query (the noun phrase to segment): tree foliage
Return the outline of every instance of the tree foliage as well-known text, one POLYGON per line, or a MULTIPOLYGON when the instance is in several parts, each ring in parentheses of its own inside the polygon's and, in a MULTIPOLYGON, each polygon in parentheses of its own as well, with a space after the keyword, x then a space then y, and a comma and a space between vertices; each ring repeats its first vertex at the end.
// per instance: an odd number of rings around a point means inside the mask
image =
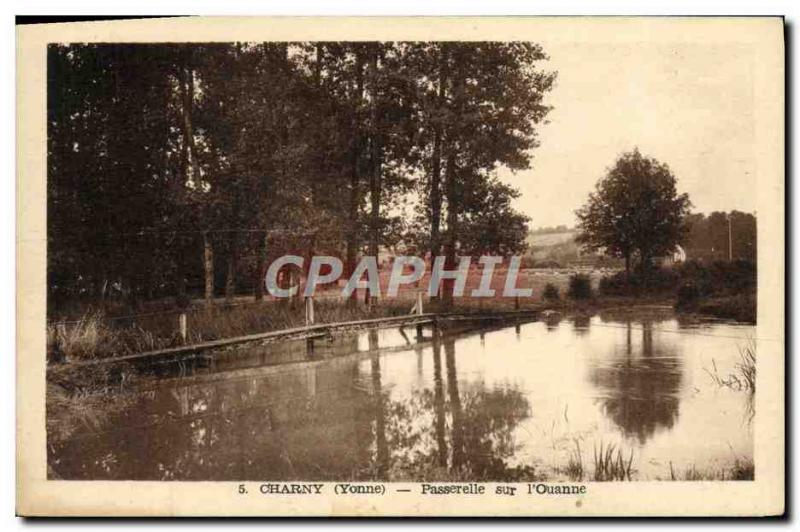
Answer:
POLYGON ((577 211, 579 235, 577 240, 588 250, 604 250, 607 255, 626 259, 626 270, 630 270, 631 259, 636 257, 640 270, 645 271, 655 257, 673 253, 676 245, 684 239, 686 230, 685 221, 691 205, 687 194, 677 192, 675 178, 667 165, 641 154, 638 149, 622 154, 606 175, 597 183, 595 191, 590 194, 587 202, 577 211))
POLYGON ((80 298, 96 301, 115 294, 132 302, 168 296, 233 294, 253 290, 258 298, 265 264, 272 257, 287 253, 340 255, 351 266, 360 253, 374 253, 380 247, 423 243, 430 252, 446 244, 448 254, 514 253, 524 245, 527 219, 511 207, 517 190, 496 181, 497 168, 527 169, 537 142, 536 132, 550 108, 543 101, 556 75, 537 68, 547 55, 534 43, 351 42, 274 42, 264 43, 150 44, 52 44, 48 51, 48 280, 52 307, 80 298))
POLYGON ((691 214, 686 218, 687 232, 685 243, 688 258, 709 262, 732 259, 756 262, 757 242, 757 228, 756 217, 752 214, 734 210, 728 213, 716 211, 707 216, 701 213, 691 214))

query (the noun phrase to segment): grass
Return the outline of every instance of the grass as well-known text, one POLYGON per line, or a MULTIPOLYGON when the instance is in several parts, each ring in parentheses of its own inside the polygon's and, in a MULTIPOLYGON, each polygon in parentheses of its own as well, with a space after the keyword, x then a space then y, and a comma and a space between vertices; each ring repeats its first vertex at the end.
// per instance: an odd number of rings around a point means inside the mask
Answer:
MULTIPOLYGON (((634 479, 633 458, 633 449, 626 455, 622 449, 612 444, 606 446, 602 441, 599 446, 595 445, 593 454, 594 466, 593 475, 589 477, 583 461, 582 453, 579 441, 574 439, 575 447, 570 452, 566 466, 558 470, 572 481, 577 482, 582 481, 586 478, 596 481, 630 481, 634 479)), ((745 457, 735 456, 732 463, 726 467, 715 469, 701 469, 693 464, 681 470, 677 469, 670 460, 669 464, 669 480, 676 481, 743 480, 754 480, 754 464, 752 459, 745 457)))
POLYGON ((754 393, 756 388, 756 352, 755 343, 752 339, 745 347, 740 349, 740 356, 741 362, 736 365, 740 378, 740 382, 743 388, 749 392, 754 393))
POLYGON ((59 359, 63 358, 76 359, 91 357, 98 351, 103 349, 106 343, 112 344, 116 342, 109 330, 105 325, 100 314, 88 314, 73 324, 69 325, 62 323, 48 326, 47 333, 48 352, 52 354, 51 358, 59 359))
POLYGON ((733 481, 754 480, 754 464, 752 460, 747 458, 736 457, 732 465, 726 468, 701 470, 693 464, 681 471, 677 471, 671 462, 669 463, 670 471, 670 480, 677 481, 733 481))
MULTIPOLYGON (((131 320, 108 319, 101 313, 93 312, 72 323, 65 322, 49 324, 47 330, 47 341, 48 360, 55 362, 105 358, 180 345, 184 343, 179 332, 178 321, 179 311, 140 316, 131 320)), ((305 311, 302 301, 263 301, 232 305, 217 304, 196 306, 187 310, 187 343, 194 343, 301 326, 305 324, 305 311)), ((315 303, 315 323, 325 323, 347 321, 404 314, 408 313, 410 306, 407 301, 385 301, 369 307, 361 304, 353 306, 342 304, 339 300, 329 301, 322 300, 315 303)))
POLYGON ((569 454, 566 466, 558 470, 574 482, 582 481, 586 478, 595 481, 603 482, 614 481, 633 481, 633 449, 626 458, 621 448, 613 444, 606 445, 601 440, 599 447, 595 444, 593 452, 593 462, 594 470, 591 477, 584 464, 583 455, 579 440, 574 438, 575 448, 569 454))
POLYGON ((633 449, 632 448, 629 457, 626 461, 621 449, 612 444, 605 446, 601 441, 599 449, 595 446, 594 451, 594 481, 619 481, 632 480, 633 449))
POLYGON ((46 427, 49 444, 65 440, 77 431, 92 432, 100 429, 108 416, 124 408, 131 397, 125 392, 140 379, 130 366, 122 364, 112 369, 106 366, 93 366, 77 368, 69 368, 55 375, 48 372, 46 390, 46 427))
POLYGON ((705 370, 716 384, 721 387, 727 387, 735 390, 748 392, 752 395, 755 391, 756 383, 756 350, 755 343, 751 338, 745 346, 739 348, 740 361, 735 366, 735 372, 731 373, 726 376, 720 376, 716 363, 712 358, 712 363, 713 371, 707 369, 705 370))
POLYGON ((570 455, 568 459, 567 465, 564 471, 572 481, 582 481, 584 477, 584 469, 581 449, 579 441, 575 439, 576 450, 570 452, 570 455))

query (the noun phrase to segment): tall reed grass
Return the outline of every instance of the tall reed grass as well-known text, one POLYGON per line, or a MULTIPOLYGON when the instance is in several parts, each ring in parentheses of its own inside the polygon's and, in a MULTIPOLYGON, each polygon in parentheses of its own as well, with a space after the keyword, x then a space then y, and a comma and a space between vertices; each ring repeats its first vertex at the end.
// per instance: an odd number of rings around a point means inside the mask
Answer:
MULTIPOLYGON (((92 312, 71 323, 62 322, 49 324, 47 330, 48 361, 57 362, 113 357, 150 350, 181 345, 184 341, 179 332, 178 320, 179 312, 152 314, 123 320, 109 319, 101 313, 92 312)), ((194 343, 290 328, 305 325, 305 312, 302 301, 264 301, 233 305, 217 304, 196 306, 186 310, 188 333, 186 343, 194 343)), ((321 300, 315 303, 315 323, 325 323, 349 321, 406 314, 410 308, 407 301, 384 301, 368 307, 362 304, 348 305, 338 300, 331 301, 321 300)))
POLYGON ((575 439, 574 441, 576 449, 571 451, 568 460, 567 465, 564 471, 572 481, 582 481, 584 477, 584 471, 583 460, 579 440, 575 439))
POLYGON ((622 450, 613 444, 606 446, 601 442, 599 448, 594 447, 594 481, 619 481, 632 480, 633 449, 631 449, 628 459, 624 458, 622 450))
POLYGON ((736 390, 746 391, 752 394, 755 392, 756 384, 756 350, 755 341, 750 339, 746 345, 739 348, 739 353, 740 361, 735 364, 735 371, 726 375, 720 375, 715 360, 712 359, 712 370, 705 369, 715 384, 721 387, 727 387, 736 390))
POLYGON ((754 480, 754 463, 752 459, 739 457, 735 457, 733 463, 727 467, 712 469, 698 469, 695 463, 681 470, 676 470, 672 462, 669 463, 670 473, 670 480, 677 481, 733 481, 754 480))

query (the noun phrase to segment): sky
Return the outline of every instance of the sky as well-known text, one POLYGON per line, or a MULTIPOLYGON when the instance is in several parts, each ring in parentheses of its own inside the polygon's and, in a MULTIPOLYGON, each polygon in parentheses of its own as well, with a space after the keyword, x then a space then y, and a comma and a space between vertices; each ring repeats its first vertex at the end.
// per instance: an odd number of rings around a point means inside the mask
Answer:
POLYGON ((556 86, 546 97, 546 102, 553 107, 547 122, 539 127, 540 146, 533 151, 532 169, 513 173, 503 168, 497 173, 502 180, 517 187, 522 193, 515 206, 531 218, 531 228, 575 223, 574 211, 584 203, 597 182, 620 154, 636 147, 644 154, 667 164, 676 176, 678 191, 688 193, 695 212, 708 213, 715 210, 738 210, 755 213, 755 178, 753 72, 754 53, 743 44, 669 43, 587 43, 541 42, 551 59, 543 67, 558 72, 556 86))

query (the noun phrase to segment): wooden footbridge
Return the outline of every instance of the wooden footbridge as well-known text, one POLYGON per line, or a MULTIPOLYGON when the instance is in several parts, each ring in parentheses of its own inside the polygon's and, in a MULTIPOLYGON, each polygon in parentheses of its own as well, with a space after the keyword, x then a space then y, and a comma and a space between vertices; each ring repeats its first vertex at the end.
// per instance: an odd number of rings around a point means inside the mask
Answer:
MULTIPOLYGON (((116 357, 70 362, 52 368, 110 364, 126 362, 131 363, 162 362, 180 359, 204 353, 290 340, 306 340, 310 349, 313 349, 313 340, 331 337, 332 335, 373 328, 398 328, 402 331, 407 328, 415 328, 418 340, 422 338, 423 327, 430 326, 437 327, 447 322, 462 321, 530 321, 537 318, 540 310, 519 310, 499 312, 469 312, 423 313, 420 298, 411 310, 411 314, 397 316, 330 323, 314 323, 313 299, 308 298, 306 305, 306 325, 285 329, 191 344, 137 353, 116 357)), ((185 328, 185 320, 181 319, 181 326, 185 328)))

